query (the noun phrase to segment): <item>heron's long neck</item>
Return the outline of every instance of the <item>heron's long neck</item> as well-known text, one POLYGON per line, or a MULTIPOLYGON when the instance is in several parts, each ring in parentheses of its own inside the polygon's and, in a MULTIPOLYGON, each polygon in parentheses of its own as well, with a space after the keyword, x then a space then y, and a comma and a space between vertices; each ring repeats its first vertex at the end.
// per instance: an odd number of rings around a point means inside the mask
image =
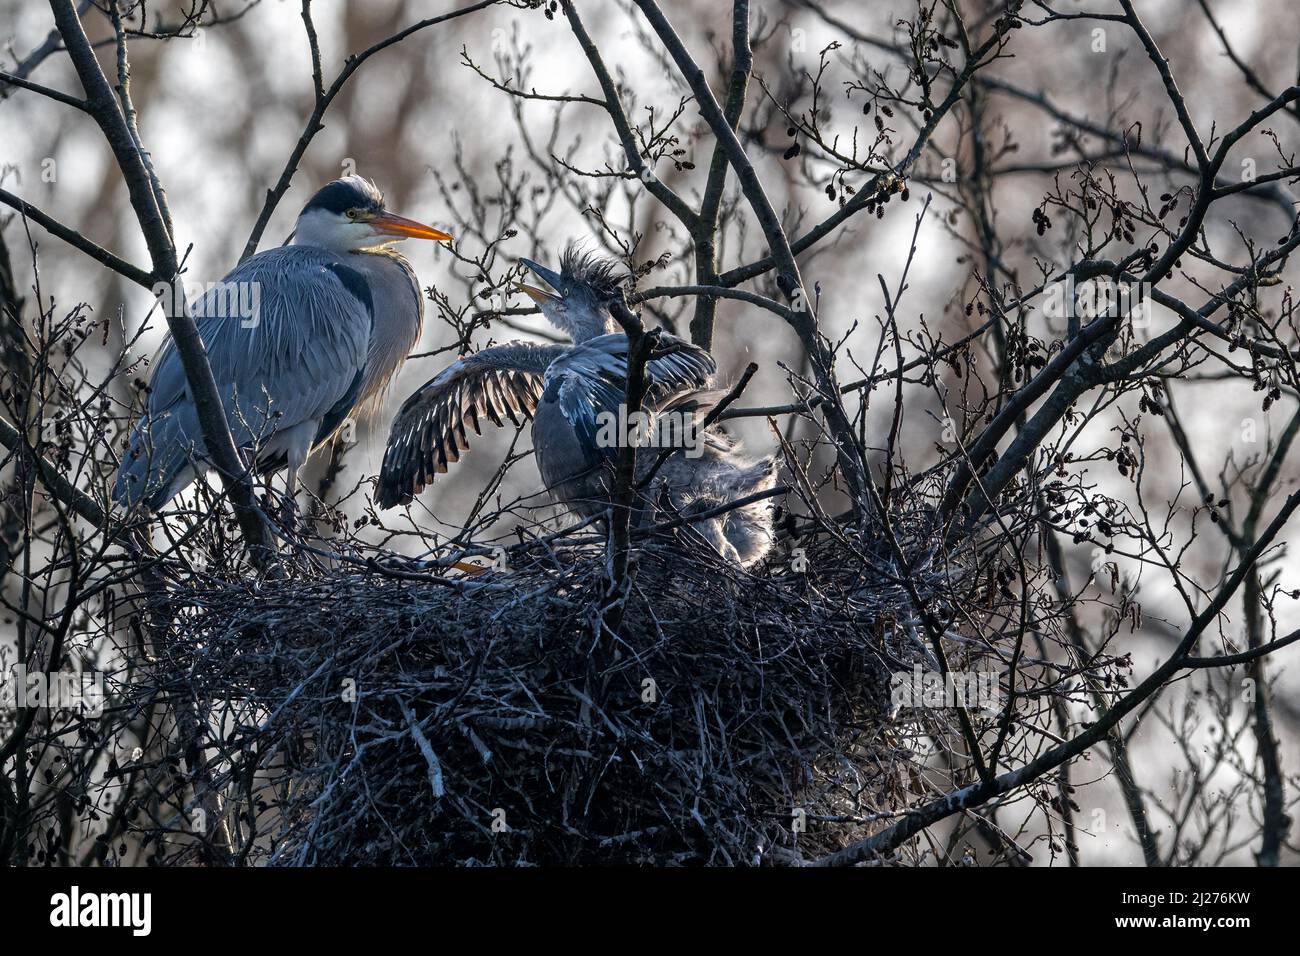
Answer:
POLYGON ((419 340, 423 319, 423 300, 414 271, 404 257, 390 249, 377 249, 349 254, 348 264, 367 276, 372 297, 372 329, 360 401, 373 403, 379 399, 419 340))
POLYGON ((605 334, 621 331, 621 328, 608 311, 585 308, 574 309, 570 312, 566 326, 563 330, 576 343, 581 343, 605 334))

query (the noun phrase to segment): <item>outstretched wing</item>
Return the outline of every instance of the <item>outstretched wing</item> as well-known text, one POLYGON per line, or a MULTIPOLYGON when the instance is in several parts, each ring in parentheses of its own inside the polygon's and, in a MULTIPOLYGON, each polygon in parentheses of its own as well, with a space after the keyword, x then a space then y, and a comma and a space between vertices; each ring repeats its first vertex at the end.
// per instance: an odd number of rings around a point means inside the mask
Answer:
MULTIPOLYGON (((326 251, 292 245, 264 252, 246 261, 189 306, 202 337, 235 443, 245 448, 309 421, 331 430, 345 417, 356 394, 365 365, 372 320, 369 288, 363 276, 326 251)), ((156 507, 172 492, 172 482, 191 460, 204 457, 200 427, 180 359, 169 337, 155 361, 145 412, 131 437, 114 492, 117 501, 147 499, 156 507)))
POLYGON ((458 462, 461 452, 468 449, 466 423, 479 435, 484 417, 500 428, 503 416, 517 427, 532 416, 541 393, 544 369, 571 347, 564 345, 543 345, 515 342, 489 348, 461 358, 411 395, 401 407, 392 424, 379 479, 376 500, 382 509, 410 502, 436 474, 446 473, 449 462, 458 462))
MULTIPOLYGON (((547 368, 544 383, 544 396, 557 402, 565 419, 574 429, 583 448, 598 449, 596 438, 602 413, 616 414, 626 395, 628 340, 621 332, 591 339, 570 349, 547 368)), ((647 390, 646 403, 650 409, 662 407, 682 395, 710 387, 717 364, 708 352, 675 336, 661 332, 657 357, 646 363, 647 390)), ((601 456, 609 456, 613 448, 600 449, 601 456)))

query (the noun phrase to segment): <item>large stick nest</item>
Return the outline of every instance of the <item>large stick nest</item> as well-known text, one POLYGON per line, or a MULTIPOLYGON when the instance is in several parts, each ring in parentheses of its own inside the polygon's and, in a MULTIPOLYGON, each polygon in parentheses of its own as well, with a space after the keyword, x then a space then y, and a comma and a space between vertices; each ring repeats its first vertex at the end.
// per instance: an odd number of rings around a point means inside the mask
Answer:
MULTIPOLYGON (((929 659, 914 606, 870 532, 838 531, 784 546, 755 574, 739 572, 686 541, 650 540, 637 549, 634 585, 614 635, 607 626, 608 563, 602 546, 534 546, 512 550, 509 568, 475 575, 431 571, 400 559, 336 561, 272 581, 209 577, 169 590, 165 609, 168 637, 155 646, 158 679, 174 699, 195 701, 225 756, 226 781, 251 781, 252 800, 230 795, 226 812, 256 849, 247 859, 282 864, 488 864, 673 863, 750 864, 813 857, 858 838, 886 821, 911 753, 891 728, 889 674, 929 659)), ((922 557, 910 577, 927 602, 982 601, 984 575, 922 557)), ((922 533, 904 537, 910 554, 930 546, 922 533)))

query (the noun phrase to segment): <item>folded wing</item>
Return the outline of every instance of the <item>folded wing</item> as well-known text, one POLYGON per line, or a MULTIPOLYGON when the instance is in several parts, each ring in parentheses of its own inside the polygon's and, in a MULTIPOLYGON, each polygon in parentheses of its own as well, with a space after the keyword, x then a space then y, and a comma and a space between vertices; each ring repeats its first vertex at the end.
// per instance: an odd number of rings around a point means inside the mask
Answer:
MULTIPOLYGON (((240 448, 273 443, 274 436, 309 422, 317 424, 314 445, 325 438, 348 414, 365 366, 372 319, 368 290, 362 278, 327 251, 293 246, 263 252, 239 266, 189 306, 203 340, 233 437, 240 448)), ((178 490, 177 481, 191 463, 201 463, 206 457, 197 416, 178 353, 168 337, 155 362, 144 413, 135 427, 122 462, 113 495, 117 501, 145 501, 157 508, 178 490)))

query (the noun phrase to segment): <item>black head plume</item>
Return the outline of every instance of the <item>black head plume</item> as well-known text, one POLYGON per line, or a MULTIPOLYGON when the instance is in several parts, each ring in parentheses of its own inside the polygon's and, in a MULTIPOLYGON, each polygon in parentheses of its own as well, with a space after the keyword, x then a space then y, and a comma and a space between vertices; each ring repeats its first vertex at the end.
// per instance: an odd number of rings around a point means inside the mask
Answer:
POLYGON ((350 175, 333 181, 320 189, 304 207, 303 212, 319 209, 338 214, 342 214, 353 208, 367 209, 376 213, 383 209, 384 198, 380 190, 371 182, 355 175, 350 175))
POLYGON ((622 265, 615 260, 605 258, 596 253, 582 250, 577 243, 571 242, 566 247, 560 258, 560 274, 568 287, 582 287, 591 291, 600 302, 620 298, 630 277, 622 265))

